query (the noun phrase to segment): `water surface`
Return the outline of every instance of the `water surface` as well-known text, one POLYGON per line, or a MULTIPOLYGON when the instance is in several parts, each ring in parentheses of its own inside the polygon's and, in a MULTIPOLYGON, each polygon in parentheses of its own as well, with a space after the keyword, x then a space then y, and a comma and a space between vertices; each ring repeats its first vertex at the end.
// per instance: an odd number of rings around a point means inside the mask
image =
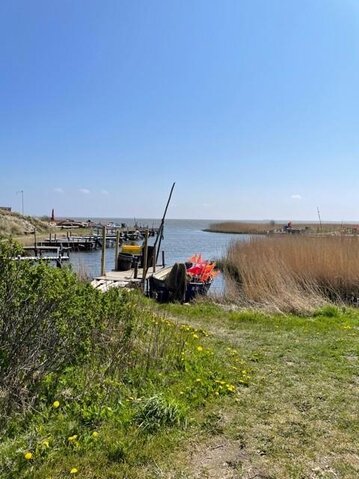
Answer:
MULTIPOLYGON (((169 219, 165 221, 164 238, 161 244, 161 248, 165 253, 165 264, 169 265, 175 262, 184 262, 191 256, 196 253, 201 253, 204 259, 214 260, 221 257, 232 240, 248 240, 248 235, 229 234, 204 232, 203 229, 208 228, 213 221, 211 220, 177 220, 169 219)), ((85 271, 91 278, 100 275, 100 267, 101 251, 97 250, 92 252, 70 252, 70 261, 76 271, 85 271)), ((115 263, 114 252, 114 248, 107 248, 106 255, 106 271, 113 270, 115 263)), ((105 223, 112 221, 116 223, 125 223, 131 227, 135 221, 124 218, 91 218, 95 221, 99 221, 105 223)), ((155 219, 137 219, 138 225, 159 226, 161 220, 155 219)), ((212 291, 217 292, 223 290, 223 281, 220 275, 214 282, 211 288, 212 291)), ((149 244, 153 244, 154 238, 150 238, 149 244)))

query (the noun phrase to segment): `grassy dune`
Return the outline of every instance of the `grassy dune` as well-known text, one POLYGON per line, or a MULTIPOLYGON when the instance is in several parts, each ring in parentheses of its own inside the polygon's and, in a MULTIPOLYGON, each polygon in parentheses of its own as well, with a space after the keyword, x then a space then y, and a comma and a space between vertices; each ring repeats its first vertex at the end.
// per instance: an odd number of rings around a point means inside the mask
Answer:
POLYGON ((30 216, 23 216, 20 214, 3 210, 0 209, 0 237, 4 237, 19 236, 31 233, 35 230, 39 233, 44 233, 50 230, 48 223, 30 216))

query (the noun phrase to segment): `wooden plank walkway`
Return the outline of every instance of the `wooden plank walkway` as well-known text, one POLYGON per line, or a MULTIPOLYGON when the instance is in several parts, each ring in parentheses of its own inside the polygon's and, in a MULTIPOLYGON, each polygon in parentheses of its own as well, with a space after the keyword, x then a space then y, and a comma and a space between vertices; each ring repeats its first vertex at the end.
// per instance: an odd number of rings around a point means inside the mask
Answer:
MULTIPOLYGON (((128 289, 133 288, 140 287, 142 282, 143 270, 142 268, 138 268, 137 273, 137 278, 135 278, 135 268, 127 271, 114 271, 106 272, 104 276, 99 276, 94 279, 91 284, 94 288, 104 292, 113 287, 128 288, 128 289)), ((172 266, 165 267, 161 266, 157 266, 154 273, 152 266, 148 269, 146 279, 154 274, 155 274, 158 279, 164 278, 169 272, 171 270, 172 266)))

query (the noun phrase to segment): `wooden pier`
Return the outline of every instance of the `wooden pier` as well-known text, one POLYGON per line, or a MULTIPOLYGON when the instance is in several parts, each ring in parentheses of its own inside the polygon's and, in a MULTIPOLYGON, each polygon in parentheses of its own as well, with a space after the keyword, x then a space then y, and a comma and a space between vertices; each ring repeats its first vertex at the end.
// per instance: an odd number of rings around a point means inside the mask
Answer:
MULTIPOLYGON (((114 271, 106 272, 105 275, 96 277, 91 283, 92 286, 100 291, 104 292, 111 288, 116 287, 131 289, 136 288, 141 288, 144 284, 143 274, 144 274, 142 267, 137 269, 137 275, 135 269, 131 269, 127 271, 114 271)), ((172 267, 172 266, 167 267, 157 266, 155 269, 151 267, 147 270, 146 280, 155 273, 157 278, 164 278, 168 274, 172 267)))
MULTIPOLYGON (((50 235, 48 239, 37 242, 40 247, 59 247, 78 252, 80 251, 89 252, 102 247, 103 237, 103 233, 99 228, 95 233, 79 236, 71 235, 68 231, 66 236, 59 236, 56 234, 50 235)), ((110 229, 106 227, 106 237, 105 239, 107 247, 114 247, 118 237, 120 244, 129 241, 139 241, 144 239, 144 236, 147 230, 139 229, 141 230, 125 228, 110 229)), ((157 230, 152 228, 148 234, 149 236, 153 236, 157 230)))
POLYGON ((55 262, 57 267, 62 267, 62 263, 70 260, 67 248, 56 247, 42 246, 35 245, 33 246, 27 246, 23 247, 25 255, 19 255, 13 258, 13 260, 18 261, 30 261, 34 262, 38 261, 55 262), (51 253, 52 252, 55 254, 50 255, 47 253, 51 253))

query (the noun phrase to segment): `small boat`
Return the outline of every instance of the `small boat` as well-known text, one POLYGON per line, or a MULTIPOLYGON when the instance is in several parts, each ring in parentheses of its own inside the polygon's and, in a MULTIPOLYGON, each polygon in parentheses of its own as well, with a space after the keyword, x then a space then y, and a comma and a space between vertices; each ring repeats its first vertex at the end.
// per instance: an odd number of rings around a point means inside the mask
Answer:
POLYGON ((208 292, 217 273, 215 270, 215 263, 203 260, 201 255, 195 255, 185 263, 175 263, 172 267, 163 269, 157 273, 153 273, 148 279, 148 296, 162 302, 180 301, 181 302, 189 302, 200 296, 205 296, 208 292))

